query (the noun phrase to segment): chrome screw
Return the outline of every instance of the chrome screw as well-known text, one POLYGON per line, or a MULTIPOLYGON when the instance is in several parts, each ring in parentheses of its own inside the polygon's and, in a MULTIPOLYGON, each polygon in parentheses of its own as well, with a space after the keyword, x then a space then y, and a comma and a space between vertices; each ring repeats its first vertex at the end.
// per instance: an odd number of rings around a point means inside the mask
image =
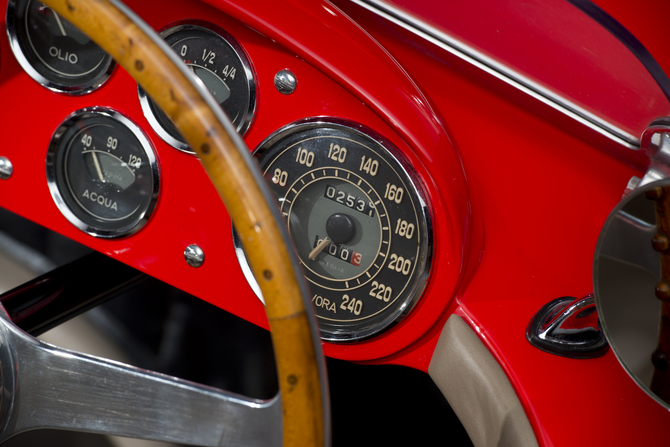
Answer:
POLYGON ((295 90, 297 86, 297 80, 295 76, 291 71, 287 70, 281 70, 275 75, 274 82, 276 87, 279 92, 285 95, 292 94, 295 90))
POLYGON ((194 244, 187 246, 184 252, 184 256, 187 263, 192 267, 197 268, 203 265, 205 258, 204 251, 197 245, 194 244))
POLYGON ((3 156, 0 156, 0 179, 1 179, 5 180, 10 178, 13 172, 13 166, 9 159, 3 156))

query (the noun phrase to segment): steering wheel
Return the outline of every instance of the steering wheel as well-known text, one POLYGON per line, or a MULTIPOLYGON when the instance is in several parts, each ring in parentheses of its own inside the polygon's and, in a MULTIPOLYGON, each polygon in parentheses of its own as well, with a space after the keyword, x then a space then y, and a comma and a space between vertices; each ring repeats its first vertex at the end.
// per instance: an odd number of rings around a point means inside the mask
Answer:
POLYGON ((40 0, 79 28, 122 65, 173 121, 190 146, 196 151, 232 218, 264 296, 274 346, 280 389, 277 397, 267 401, 258 401, 178 379, 50 346, 31 337, 14 326, 5 311, 0 312, 0 370, 3 393, 0 397, 1 442, 21 432, 39 428, 58 428, 207 446, 232 445, 282 445, 289 446, 321 446, 330 444, 328 398, 325 365, 314 317, 311 312, 307 289, 287 232, 280 222, 278 211, 260 173, 245 144, 211 96, 165 43, 127 7, 116 0, 40 0))

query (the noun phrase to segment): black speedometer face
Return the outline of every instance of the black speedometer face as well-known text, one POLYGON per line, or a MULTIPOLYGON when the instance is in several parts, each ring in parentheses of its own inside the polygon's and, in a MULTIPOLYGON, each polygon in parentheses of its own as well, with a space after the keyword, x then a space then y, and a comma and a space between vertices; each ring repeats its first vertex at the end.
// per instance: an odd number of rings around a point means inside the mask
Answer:
POLYGON ((406 315, 414 304, 424 287, 429 267, 431 237, 427 211, 418 181, 396 156, 392 146, 378 137, 338 122, 305 122, 285 129, 259 147, 261 168, 277 199, 305 272, 324 339, 336 341, 356 340, 369 337, 387 329, 406 315))
POLYGON ((100 86, 109 76, 114 66, 112 58, 77 28, 43 3, 33 0, 13 0, 8 3, 7 18, 7 27, 12 49, 17 59, 27 73, 38 82, 49 89, 70 94, 81 94, 89 92, 100 86))
MULTIPOLYGON (((244 134, 251 122, 255 107, 255 86, 253 72, 244 51, 234 38, 220 28, 208 23, 199 21, 195 23, 181 24, 167 29, 160 34, 171 47, 210 91, 215 100, 226 113, 240 134, 244 134)), ((172 122, 139 87, 140 100, 145 115, 158 135, 170 145, 186 152, 193 153, 172 122)))
POLYGON ((108 109, 95 108, 78 111, 63 122, 55 132, 49 147, 47 158, 47 176, 51 193, 58 207, 68 220, 83 231, 95 236, 109 238, 127 236, 137 231, 146 223, 156 204, 159 185, 158 168, 155 155, 149 142, 140 129, 123 115, 108 109))

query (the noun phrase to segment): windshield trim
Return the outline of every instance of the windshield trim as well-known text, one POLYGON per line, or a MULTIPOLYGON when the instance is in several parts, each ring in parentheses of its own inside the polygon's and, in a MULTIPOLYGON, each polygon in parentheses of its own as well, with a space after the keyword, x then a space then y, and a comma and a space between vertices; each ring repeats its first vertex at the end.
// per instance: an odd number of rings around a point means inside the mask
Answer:
POLYGON ((351 0, 352 2, 385 19, 399 26, 417 36, 439 47, 541 102, 620 145, 633 150, 640 150, 640 140, 612 123, 586 110, 563 96, 552 91, 537 83, 513 69, 489 57, 468 45, 430 25, 381 0, 351 0))

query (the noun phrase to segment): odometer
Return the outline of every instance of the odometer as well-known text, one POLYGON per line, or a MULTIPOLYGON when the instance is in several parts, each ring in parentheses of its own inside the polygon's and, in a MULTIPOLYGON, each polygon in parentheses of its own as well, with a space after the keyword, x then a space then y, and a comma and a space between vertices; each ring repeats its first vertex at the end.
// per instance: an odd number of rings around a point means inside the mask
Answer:
POLYGON ((289 126, 264 142, 256 152, 266 179, 278 200, 281 213, 285 219, 309 284, 323 338, 332 341, 360 340, 382 332, 403 318, 414 305, 424 287, 429 269, 432 240, 427 209, 418 180, 390 143, 362 127, 335 121, 308 121, 289 126))

